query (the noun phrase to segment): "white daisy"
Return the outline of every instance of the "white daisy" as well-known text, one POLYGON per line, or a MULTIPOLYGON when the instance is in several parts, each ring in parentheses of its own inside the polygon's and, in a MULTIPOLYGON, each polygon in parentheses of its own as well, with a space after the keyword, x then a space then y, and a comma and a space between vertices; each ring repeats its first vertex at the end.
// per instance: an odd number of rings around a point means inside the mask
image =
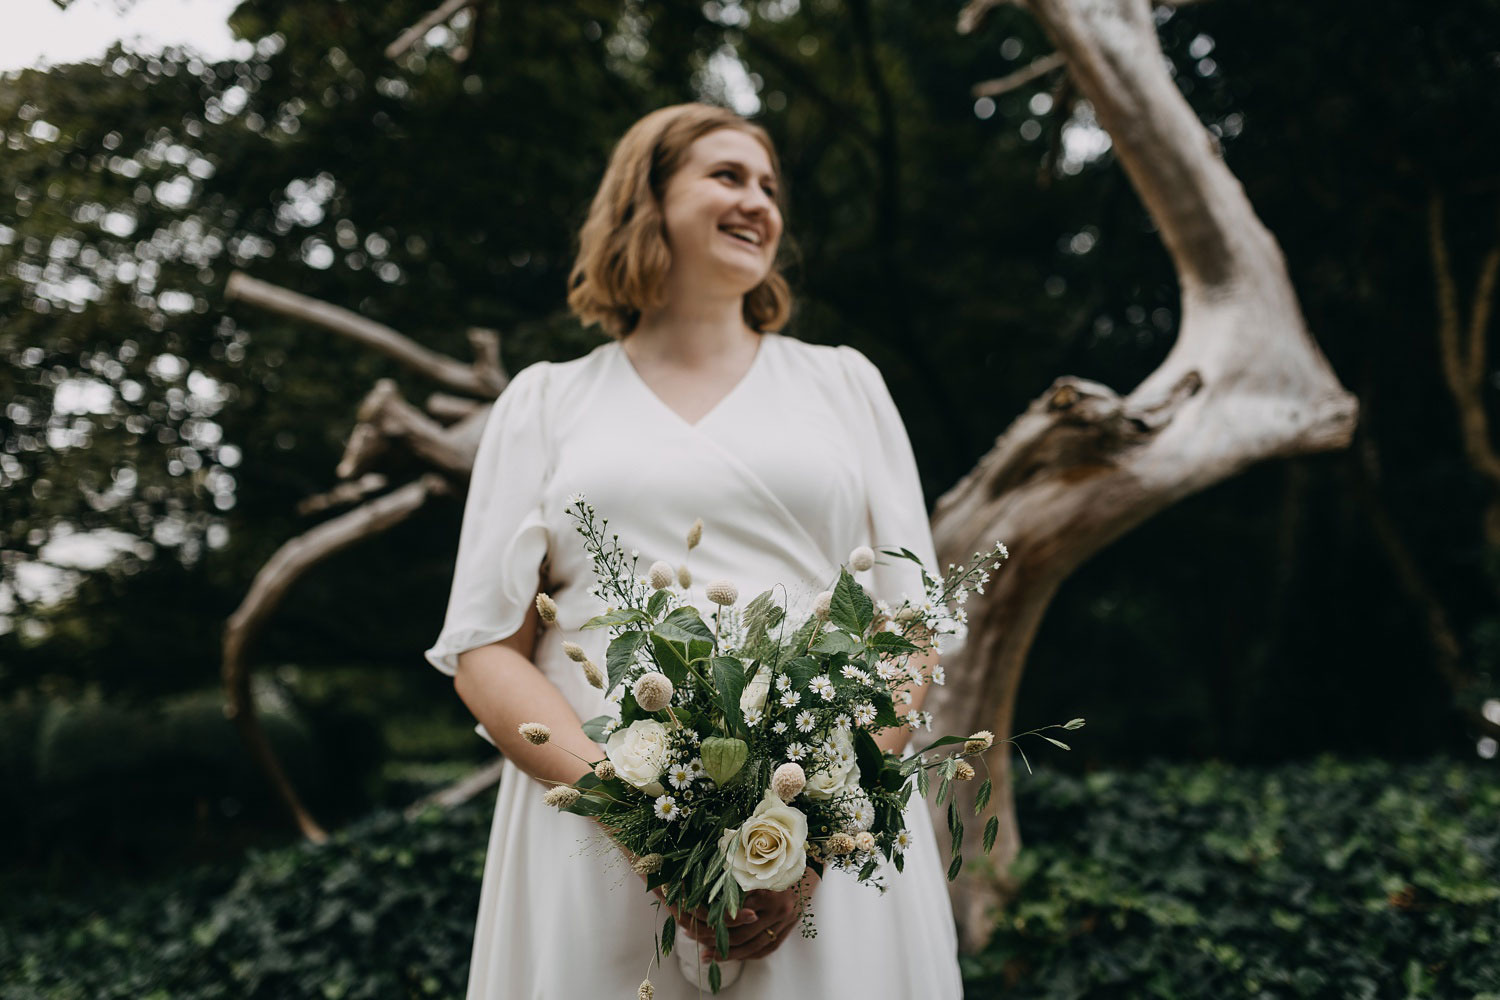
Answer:
POLYGON ((874 722, 876 715, 876 710, 873 704, 866 702, 855 707, 853 711, 854 717, 854 721, 861 726, 869 725, 874 722))
POLYGON ((777 735, 783 734, 789 729, 788 724, 783 720, 779 720, 771 726, 774 733, 779 734, 777 735))
POLYGON ((790 678, 785 674, 780 674, 776 679, 776 686, 778 691, 785 691, 789 689, 792 683, 790 678))
POLYGON ((764 716, 763 711, 760 707, 753 707, 744 712, 744 720, 747 726, 756 726, 761 722, 764 716))
POLYGON ((852 725, 852 720, 849 714, 839 714, 834 721, 835 728, 845 731, 851 730, 852 725))
POLYGON ((883 662, 877 666, 877 673, 881 680, 889 682, 895 679, 903 672, 903 668, 895 664, 887 662, 883 662))
POLYGON ((685 764, 677 764, 668 770, 668 780, 673 787, 680 790, 686 788, 693 783, 694 776, 690 768, 685 764))
POLYGON ((893 835, 891 839, 891 843, 893 850, 897 853, 904 854, 909 847, 912 846, 913 839, 908 830, 901 830, 893 835))
POLYGON ((815 727, 815 718, 813 714, 810 710, 803 710, 796 715, 795 719, 795 723, 798 729, 803 732, 809 732, 815 727))
POLYGON ((826 674, 817 676, 811 679, 809 686, 812 692, 822 697, 825 701, 832 700, 835 696, 835 690, 830 678, 826 674))
POLYGON ((873 805, 868 798, 861 796, 847 805, 847 814, 850 828, 848 832, 857 832, 869 830, 874 821, 874 812, 873 805))
POLYGON ((654 810, 657 817, 668 821, 679 818, 681 811, 677 805, 675 797, 671 795, 665 794, 655 798, 654 810))
POLYGON ((704 766, 700 757, 694 757, 686 765, 690 775, 693 780, 697 780, 702 777, 705 772, 704 766))
POLYGON ((908 690, 903 690, 899 692, 901 698, 902 704, 909 705, 913 702, 913 694, 908 690))
POLYGON ((943 666, 939 665, 933 667, 931 671, 931 681, 936 685, 942 686, 945 682, 945 672, 943 666))
POLYGON ((620 719, 610 719, 602 728, 602 733, 606 736, 613 733, 620 725, 620 719))
POLYGON ((786 755, 789 760, 794 761, 800 760, 807 755, 808 749, 802 742, 794 742, 786 748, 786 755))
POLYGON ((800 693, 793 690, 785 690, 779 701, 782 706, 789 708, 794 707, 800 703, 800 693))

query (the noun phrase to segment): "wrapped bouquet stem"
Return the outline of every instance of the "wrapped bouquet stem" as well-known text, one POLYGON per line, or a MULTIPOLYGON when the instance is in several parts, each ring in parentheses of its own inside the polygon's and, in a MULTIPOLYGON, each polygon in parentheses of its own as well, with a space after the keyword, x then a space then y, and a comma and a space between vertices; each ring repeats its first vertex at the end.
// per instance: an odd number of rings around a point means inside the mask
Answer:
MULTIPOLYGON (((966 628, 962 606, 970 591, 979 593, 1008 554, 1000 544, 937 581, 922 570, 925 593, 894 608, 879 607, 849 573, 870 568, 876 553, 857 547, 834 581, 799 615, 770 589, 742 603, 734 581, 710 580, 703 611, 685 598, 691 575, 660 560, 639 577, 583 497, 574 496, 569 510, 592 558, 605 611, 581 626, 611 630, 602 685, 619 705, 619 714, 590 719, 583 730, 606 750, 583 780, 548 790, 548 803, 599 820, 628 852, 637 871, 676 913, 705 912, 715 955, 703 969, 697 946, 677 942, 678 920, 670 913, 653 936, 658 958, 676 950, 683 975, 717 993, 740 974, 741 963, 729 961, 729 928, 750 891, 788 891, 811 868, 824 878, 833 869, 884 891, 887 864, 899 874, 912 839, 902 814, 914 791, 925 797, 935 782, 940 805, 955 781, 972 780, 996 738, 987 732, 937 738, 905 758, 880 748, 875 736, 885 730, 931 728, 929 713, 896 708, 905 691, 945 679, 928 653, 936 637, 966 628)), ((954 859, 948 878, 959 874, 964 825, 955 802, 949 799, 948 816, 954 859)), ((999 820, 990 815, 982 834, 985 852, 994 845, 999 820)), ((976 816, 989 806, 989 777, 978 788, 976 816)), ((811 908, 802 908, 802 935, 817 935, 811 908)), ((905 548, 881 551, 886 557, 922 562, 905 548)), ((702 540, 701 520, 686 535, 689 550, 702 540)), ((1076 719, 1054 728, 1078 729, 1085 720, 1076 719)))

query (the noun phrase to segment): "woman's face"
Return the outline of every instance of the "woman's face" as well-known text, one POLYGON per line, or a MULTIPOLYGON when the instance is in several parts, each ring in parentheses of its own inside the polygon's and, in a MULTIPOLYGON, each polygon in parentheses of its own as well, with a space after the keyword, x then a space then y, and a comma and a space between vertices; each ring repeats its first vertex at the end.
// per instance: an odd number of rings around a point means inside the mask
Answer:
POLYGON ((774 198, 776 181, 766 149, 756 139, 739 129, 721 128, 699 137, 689 148, 685 161, 667 183, 663 199, 663 212, 668 244, 673 254, 672 270, 702 289, 705 282, 734 294, 743 294, 758 285, 772 268, 782 230, 782 220, 774 198))

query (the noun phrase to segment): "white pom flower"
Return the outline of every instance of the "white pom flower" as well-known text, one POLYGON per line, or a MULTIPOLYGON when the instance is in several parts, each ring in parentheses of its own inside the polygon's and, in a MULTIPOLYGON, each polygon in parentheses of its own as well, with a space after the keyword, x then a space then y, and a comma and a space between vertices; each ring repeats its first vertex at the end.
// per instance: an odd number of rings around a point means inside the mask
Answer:
POLYGON ((982 730, 971 735, 965 743, 963 750, 964 755, 971 755, 984 752, 992 747, 994 740, 993 733, 987 730, 982 730))
POLYGON ((840 856, 850 853, 855 847, 855 840, 847 834, 842 832, 837 832, 829 837, 826 844, 827 853, 831 856, 840 856))
POLYGON ((523 723, 518 726, 518 733, 532 745, 544 745, 550 740, 551 732, 549 727, 540 723, 523 723))
POLYGON ((594 765, 593 771, 596 777, 603 781, 613 779, 616 775, 616 771, 612 762, 606 759, 594 765))
POLYGON ((732 582, 725 580, 718 580, 709 583, 706 588, 705 593, 709 601, 721 606, 726 606, 734 604, 738 596, 738 589, 732 582))
POLYGON ((854 843, 857 850, 864 852, 874 851, 876 844, 875 836, 867 831, 862 831, 854 835, 854 843))
POLYGON ((790 802, 802 791, 806 784, 805 773, 802 767, 794 762, 787 762, 778 767, 772 778, 771 786, 776 795, 784 802, 790 802))
POLYGON ((856 571, 863 571, 871 569, 874 564, 874 552, 867 546, 858 546, 851 551, 849 558, 850 568, 856 571))
POLYGON ((822 591, 815 598, 812 607, 812 612, 815 617, 820 620, 826 620, 829 616, 831 609, 831 603, 833 595, 831 591, 822 591))
POLYGON ((671 566, 664 561, 658 560, 652 564, 648 572, 648 581, 653 590, 661 590, 670 586, 675 576, 671 566))
POLYGON ((680 587, 685 590, 691 587, 692 577, 690 572, 685 564, 678 566, 677 573, 677 580, 680 587))
POLYGON ((963 760, 959 760, 956 765, 955 771, 953 776, 955 780, 964 781, 972 780, 975 776, 976 772, 972 765, 963 760))
POLYGON ((603 690, 605 686, 606 680, 605 676, 598 666, 591 660, 585 658, 582 662, 582 667, 586 680, 593 686, 598 689, 603 690))
POLYGON ((538 593, 535 603, 541 620, 546 623, 553 624, 557 622, 557 606, 551 597, 544 593, 538 593))
POLYGON ((563 784, 549 789, 543 796, 544 803, 549 806, 564 809, 574 804, 581 797, 581 793, 575 788, 563 784))
POLYGON ((670 703, 674 690, 673 684, 668 677, 658 672, 653 671, 644 674, 635 681, 632 690, 635 700, 645 712, 658 712, 670 703))

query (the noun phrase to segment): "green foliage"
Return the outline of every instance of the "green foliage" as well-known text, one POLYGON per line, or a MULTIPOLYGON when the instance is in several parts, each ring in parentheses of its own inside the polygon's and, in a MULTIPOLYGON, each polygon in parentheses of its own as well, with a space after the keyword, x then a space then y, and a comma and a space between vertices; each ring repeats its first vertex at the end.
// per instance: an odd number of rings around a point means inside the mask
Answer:
POLYGON ((986 950, 964 963, 970 996, 1028 1000, 1098 996, 1200 998, 1480 997, 1500 995, 1500 796, 1492 768, 1437 760, 1414 765, 1320 759, 1265 770, 1155 763, 1137 772, 1098 772, 1079 779, 1041 770, 1016 785, 1023 849, 1010 873, 1021 881, 1019 896, 1003 915, 986 950))
MULTIPOLYGON (((1268 770, 1155 764, 1137 773, 1099 772, 1080 779, 1042 770, 1016 788, 1025 847, 1013 870, 1022 887, 985 951, 964 963, 968 997, 1031 1000, 1093 996, 1200 998, 1488 997, 1500 992, 1500 791, 1487 768, 1442 762, 1402 765, 1325 759, 1268 770)), ((458 997, 463 994, 490 816, 488 795, 464 806, 408 822, 389 812, 371 816, 322 847, 303 845, 253 853, 239 872, 205 868, 146 886, 124 885, 74 898, 8 893, 0 915, 0 1000, 281 999, 285 997, 458 997)), ((715 902, 728 905, 728 879, 715 902)))

